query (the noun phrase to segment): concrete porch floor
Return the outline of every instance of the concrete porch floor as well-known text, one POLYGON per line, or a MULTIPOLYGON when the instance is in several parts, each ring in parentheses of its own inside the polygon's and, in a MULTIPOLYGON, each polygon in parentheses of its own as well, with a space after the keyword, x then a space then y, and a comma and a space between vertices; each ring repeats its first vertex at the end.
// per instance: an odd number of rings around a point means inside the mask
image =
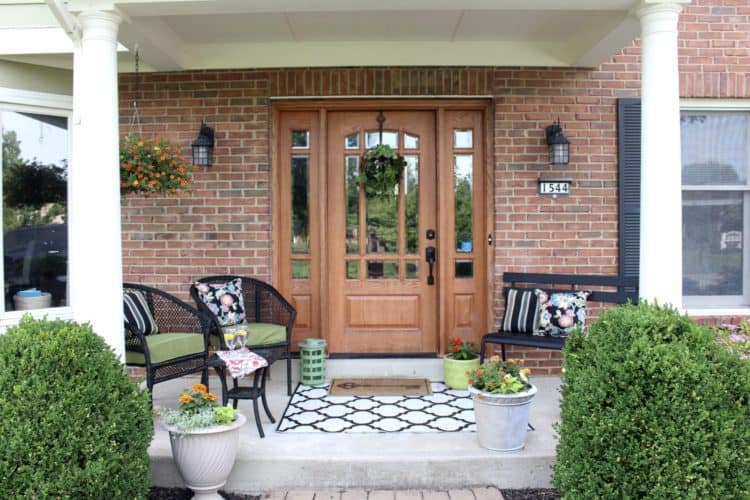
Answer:
MULTIPOLYGON (((239 453, 233 470, 224 491, 255 494, 292 490, 445 490, 492 486, 502 489, 551 488, 551 466, 554 462, 556 440, 552 424, 559 419, 559 377, 536 377, 531 380, 540 389, 532 405, 530 421, 536 430, 527 433, 525 450, 510 453, 494 452, 480 447, 475 432, 374 434, 276 433, 275 427, 260 410, 266 438, 259 438, 253 415, 251 401, 240 401, 239 408, 249 421, 241 430, 239 453)), ((442 380, 442 359, 366 359, 330 360, 326 361, 328 378, 336 376, 420 376, 434 381, 442 380)), ((158 420, 155 424, 155 436, 150 448, 154 486, 184 487, 172 458, 168 434, 158 420)), ((269 405, 278 424, 289 399, 286 393, 285 362, 274 363, 267 388, 269 405)), ((154 407, 176 407, 178 395, 199 377, 186 377, 156 385, 154 392, 154 407)), ((220 390, 220 384, 213 372, 209 384, 212 391, 220 390)), ((298 380, 298 363, 295 359, 293 374, 294 387, 298 380)))

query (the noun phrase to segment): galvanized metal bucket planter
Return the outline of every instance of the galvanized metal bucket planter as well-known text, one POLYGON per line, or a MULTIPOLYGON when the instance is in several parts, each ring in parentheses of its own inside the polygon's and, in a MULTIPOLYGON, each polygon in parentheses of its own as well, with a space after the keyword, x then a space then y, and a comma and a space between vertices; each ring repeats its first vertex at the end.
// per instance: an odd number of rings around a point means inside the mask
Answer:
POLYGON ((530 389, 523 392, 512 394, 496 394, 484 392, 471 386, 467 387, 473 399, 478 438, 480 446, 491 450, 508 452, 518 450, 524 446, 532 400, 537 392, 537 388, 532 385, 530 389))
POLYGON ((230 424, 197 429, 180 434, 173 426, 165 425, 170 434, 170 441, 175 462, 186 486, 194 492, 193 499, 224 499, 217 492, 225 484, 234 464, 238 448, 240 427, 246 423, 246 417, 238 413, 234 421, 230 424))

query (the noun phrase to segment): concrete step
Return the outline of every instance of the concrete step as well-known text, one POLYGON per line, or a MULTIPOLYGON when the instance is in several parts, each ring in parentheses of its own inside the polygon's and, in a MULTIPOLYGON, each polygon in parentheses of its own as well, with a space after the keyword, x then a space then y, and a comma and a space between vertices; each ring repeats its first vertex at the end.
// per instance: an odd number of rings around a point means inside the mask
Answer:
MULTIPOLYGON (((242 428, 239 455, 224 491, 251 493, 260 493, 283 490, 455 489, 489 486, 505 489, 550 487, 551 467, 555 457, 555 440, 552 425, 559 417, 558 392, 559 380, 554 376, 533 379, 540 390, 532 406, 531 422, 537 430, 527 433, 526 449, 511 453, 494 452, 480 447, 474 432, 373 434, 277 433, 261 410, 265 439, 258 438, 250 401, 240 401, 239 408, 248 418, 248 424, 242 428)), ((327 365, 329 378, 337 376, 420 376, 435 380, 442 380, 442 361, 438 359, 329 359, 327 365)), ((183 486, 172 458, 168 435, 157 420, 155 437, 150 449, 153 467, 154 484, 160 486, 183 486)), ((267 396, 277 424, 288 403, 283 362, 276 362, 273 367, 267 396)), ((195 381, 190 377, 157 385, 154 392, 155 406, 174 407, 181 390, 195 381)), ((211 378, 211 388, 220 387, 217 379, 211 378)), ((294 374, 296 386, 298 367, 295 360, 294 374)))

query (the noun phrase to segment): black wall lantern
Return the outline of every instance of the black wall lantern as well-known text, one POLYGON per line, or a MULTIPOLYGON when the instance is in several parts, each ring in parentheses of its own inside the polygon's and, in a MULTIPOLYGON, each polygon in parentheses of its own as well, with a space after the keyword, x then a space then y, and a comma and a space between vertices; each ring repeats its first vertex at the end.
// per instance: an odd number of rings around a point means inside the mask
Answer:
POLYGON ((202 122, 199 134, 195 141, 192 144, 192 163, 196 166, 211 166, 213 162, 214 136, 214 130, 206 125, 205 122, 202 122))
POLYGON ((569 147, 570 143, 562 132, 559 119, 558 118, 557 122, 545 128, 546 137, 546 141, 549 147, 549 154, 550 164, 556 165, 569 163, 569 147))

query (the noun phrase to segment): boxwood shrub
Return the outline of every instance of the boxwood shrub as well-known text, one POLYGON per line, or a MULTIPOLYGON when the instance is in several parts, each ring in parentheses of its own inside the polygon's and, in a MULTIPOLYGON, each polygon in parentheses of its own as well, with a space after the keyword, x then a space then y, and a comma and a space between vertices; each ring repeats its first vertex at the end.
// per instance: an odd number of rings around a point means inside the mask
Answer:
POLYGON ((150 460, 147 451, 153 435, 153 425, 148 394, 128 379, 116 356, 90 326, 67 321, 35 320, 26 315, 19 324, 0 336, 0 498, 107 498, 118 499, 145 498, 151 483, 150 460))
POLYGON ((609 310, 590 326, 586 335, 577 332, 569 338, 564 349, 564 370, 561 389, 562 398, 556 463, 552 481, 566 499, 587 498, 750 498, 750 363, 718 345, 711 331, 670 308, 652 304, 622 306, 609 310))

